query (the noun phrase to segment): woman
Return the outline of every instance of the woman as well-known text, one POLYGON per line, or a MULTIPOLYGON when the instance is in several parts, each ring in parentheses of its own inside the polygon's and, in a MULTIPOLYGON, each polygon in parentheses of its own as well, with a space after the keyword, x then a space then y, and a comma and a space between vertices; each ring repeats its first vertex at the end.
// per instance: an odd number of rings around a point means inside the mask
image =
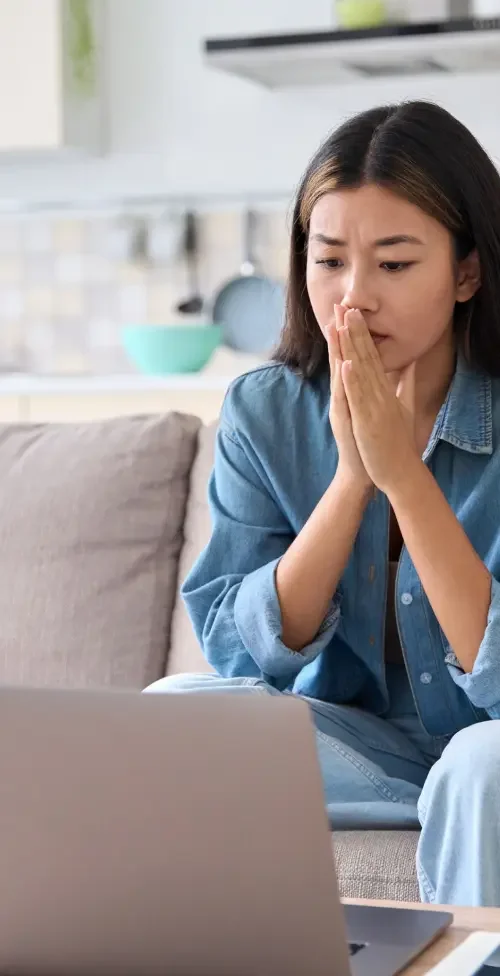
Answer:
POLYGON ((500 905, 500 516, 500 177, 481 147, 458 121, 433 104, 416 102, 374 109, 353 118, 327 139, 310 164, 298 192, 293 218, 287 323, 273 362, 239 379, 231 386, 222 412, 210 493, 214 535, 182 589, 195 629, 215 675, 174 677, 153 686, 153 690, 291 693, 307 697, 315 723, 328 812, 337 827, 422 825, 417 864, 422 899, 442 903, 500 905))

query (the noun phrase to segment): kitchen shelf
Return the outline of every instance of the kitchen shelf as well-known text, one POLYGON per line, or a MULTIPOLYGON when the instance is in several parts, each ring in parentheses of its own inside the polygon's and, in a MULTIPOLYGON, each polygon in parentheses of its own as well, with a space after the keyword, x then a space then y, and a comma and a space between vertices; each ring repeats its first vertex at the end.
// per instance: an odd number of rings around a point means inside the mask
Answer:
POLYGON ((205 58, 209 65, 239 77, 245 78, 271 89, 348 83, 395 77, 500 71, 500 17, 389 25, 365 30, 327 30, 285 34, 209 38, 204 41, 205 58))

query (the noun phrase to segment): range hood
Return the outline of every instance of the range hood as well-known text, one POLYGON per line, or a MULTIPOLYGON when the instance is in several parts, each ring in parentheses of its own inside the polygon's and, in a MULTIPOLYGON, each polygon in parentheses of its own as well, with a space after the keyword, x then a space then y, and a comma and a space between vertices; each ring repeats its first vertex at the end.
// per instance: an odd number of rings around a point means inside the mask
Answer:
POLYGON ((320 31, 283 34, 206 39, 204 43, 205 58, 209 65, 234 75, 251 80, 272 89, 300 86, 337 84, 388 77, 459 73, 500 71, 500 17, 480 19, 476 18, 404 24, 389 24, 374 29, 320 31))

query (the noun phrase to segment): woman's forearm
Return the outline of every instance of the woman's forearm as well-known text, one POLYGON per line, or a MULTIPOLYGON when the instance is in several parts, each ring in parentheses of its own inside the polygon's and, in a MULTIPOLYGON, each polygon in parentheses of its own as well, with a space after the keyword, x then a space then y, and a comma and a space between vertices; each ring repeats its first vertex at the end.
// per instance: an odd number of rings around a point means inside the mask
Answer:
POLYGON ((282 640, 287 647, 295 651, 301 651, 314 640, 323 622, 351 552, 372 489, 352 482, 338 471, 333 481, 299 534, 278 564, 276 576, 276 583, 282 618, 282 640))
POLYGON ((449 643, 465 672, 471 672, 486 630, 491 593, 491 575, 474 549, 432 475, 423 463, 418 461, 402 483, 388 494, 406 546, 436 617, 449 643))

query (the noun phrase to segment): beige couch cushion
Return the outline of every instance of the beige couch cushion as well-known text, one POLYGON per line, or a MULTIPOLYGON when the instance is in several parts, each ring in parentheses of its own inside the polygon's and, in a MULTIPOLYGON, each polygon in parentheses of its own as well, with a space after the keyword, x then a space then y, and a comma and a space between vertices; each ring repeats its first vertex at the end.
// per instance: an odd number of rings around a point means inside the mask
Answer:
POLYGON ((340 892, 342 897, 383 899, 387 900, 416 902, 420 900, 415 864, 417 846, 420 835, 418 831, 374 831, 338 831, 332 835, 332 843, 335 851, 340 892))
MULTIPOLYGON (((218 424, 215 423, 200 430, 198 452, 192 471, 189 498, 184 531, 184 544, 180 561, 179 583, 182 583, 196 559, 209 540, 211 532, 211 522, 208 506, 207 487, 214 460, 215 438, 218 424)), ((203 655, 196 638, 183 602, 178 594, 173 617, 171 636, 171 647, 168 662, 168 674, 212 671, 203 655)))
POLYGON ((0 425, 0 683, 65 686, 118 686, 140 688, 164 674, 190 473, 196 450, 199 421, 193 417, 172 414, 162 417, 132 417, 87 424, 0 425))

